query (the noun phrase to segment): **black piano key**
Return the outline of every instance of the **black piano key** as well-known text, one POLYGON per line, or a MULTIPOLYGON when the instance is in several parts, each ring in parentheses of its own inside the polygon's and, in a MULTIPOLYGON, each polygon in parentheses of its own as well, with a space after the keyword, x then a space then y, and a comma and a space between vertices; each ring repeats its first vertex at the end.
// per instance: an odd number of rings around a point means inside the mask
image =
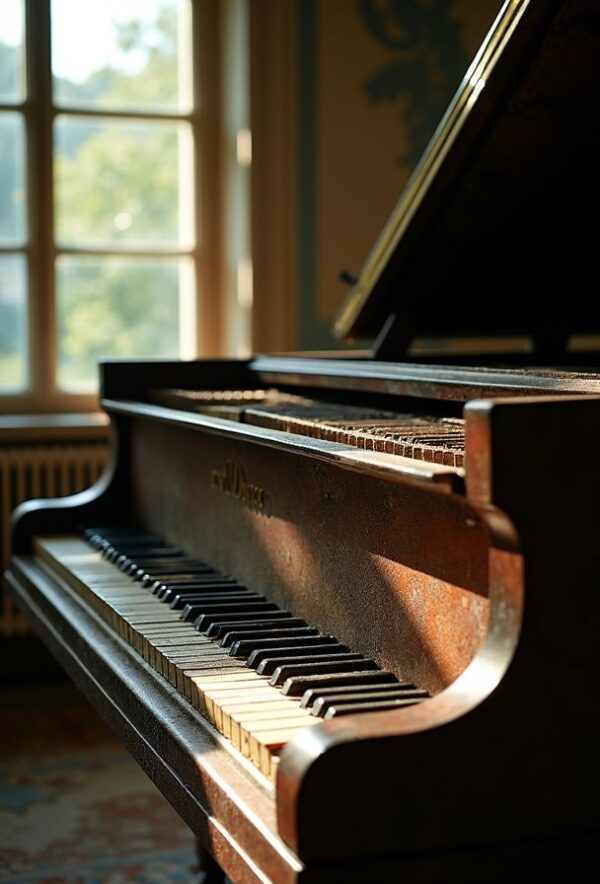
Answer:
POLYGON ((340 705, 351 704, 357 706, 364 705, 368 706, 376 702, 381 702, 389 700, 403 699, 416 701, 430 697, 427 691, 416 689, 411 690, 401 690, 382 692, 372 690, 361 693, 351 692, 334 694, 328 697, 320 697, 313 702, 311 712, 315 717, 325 717, 329 709, 340 705))
POLYGON ((367 671, 379 668, 374 661, 364 659, 360 654, 341 654, 339 660, 334 662, 318 662, 281 665, 276 668, 268 683, 274 686, 279 686, 293 677, 308 674, 327 674, 344 672, 367 671))
POLYGON ((314 655, 337 653, 350 653, 350 648, 338 642, 330 636, 303 638, 293 641, 284 639, 278 642, 261 641, 259 645, 248 656, 246 665, 252 668, 256 668, 267 658, 272 659, 308 653, 309 647, 314 655))
POLYGON ((169 556, 163 559, 151 558, 142 555, 134 557, 130 555, 129 560, 132 564, 137 563, 138 568, 145 568, 150 571, 162 571, 163 569, 170 574, 175 574, 187 567, 192 571, 213 574, 216 570, 189 556, 184 555, 175 557, 169 556))
POLYGON ((129 526, 107 526, 103 527, 93 526, 85 526, 80 528, 81 534, 86 541, 100 537, 104 537, 109 533, 123 537, 135 534, 139 535, 143 533, 142 529, 136 526, 127 525, 129 526))
POLYGON ((330 662, 334 662, 341 659, 346 660, 361 660, 360 655, 349 654, 347 649, 336 651, 335 646, 331 646, 328 653, 319 653, 315 653, 308 647, 301 649, 307 653, 296 652, 284 657, 278 656, 268 657, 264 658, 258 666, 248 668, 254 668, 259 675, 269 676, 273 675, 276 669, 289 665, 302 664, 319 663, 323 664, 324 669, 330 662))
POLYGON ((274 611, 262 616, 252 613, 232 619, 230 616, 224 617, 210 625, 203 633, 209 638, 217 640, 229 629, 245 623, 249 623, 254 622, 257 628, 261 628, 265 625, 280 623, 289 623, 293 622, 305 625, 304 621, 299 621, 286 611, 274 611))
POLYGON ((270 613, 278 609, 273 603, 266 601, 261 597, 257 600, 251 599, 230 600, 225 593, 223 598, 216 602, 207 602, 204 598, 199 602, 186 602, 181 618, 189 622, 194 621, 194 625, 200 632, 216 619, 228 616, 234 617, 237 613, 241 614, 254 613, 261 614, 270 613))
POLYGON ((391 673, 379 670, 370 672, 352 670, 352 672, 318 674, 295 676, 288 678, 284 683, 281 689, 281 693, 287 696, 300 696, 306 691, 312 688, 331 686, 341 686, 356 683, 376 683, 397 682, 396 677, 391 673))
POLYGON ((223 647, 233 647, 237 641, 245 640, 250 634, 254 640, 269 639, 286 639, 298 637, 314 637, 318 635, 318 631, 315 627, 301 626, 283 628, 279 625, 268 629, 257 630, 251 625, 227 631, 219 641, 219 645, 223 647))
POLYGON ((223 602, 226 600, 233 604, 237 603, 266 601, 265 597, 257 594, 247 592, 245 593, 200 593, 192 595, 187 595, 176 599, 167 606, 174 610, 180 610, 187 605, 198 605, 203 611, 208 609, 204 606, 218 601, 223 602))
POLYGON ((161 582, 165 583, 174 582, 180 582, 194 578, 198 580, 209 580, 213 579, 226 580, 232 580, 229 576, 225 575, 214 569, 207 568, 193 564, 188 565, 184 568, 180 569, 174 568, 173 569, 160 565, 155 566, 150 563, 142 563, 142 565, 135 570, 130 572, 134 579, 141 581, 144 577, 150 577, 154 576, 154 580, 158 581, 164 578, 161 582))
POLYGON ((151 535, 132 535, 129 537, 119 537, 115 535, 98 538, 97 542, 104 548, 108 546, 139 550, 157 547, 165 545, 163 538, 158 537, 151 535))
POLYGON ((169 606, 176 599, 186 600, 186 598, 191 600, 196 598, 201 600, 205 599, 209 596, 218 596, 222 597, 224 601, 228 599, 234 602, 237 597, 252 598, 255 600, 269 601, 264 595, 255 592, 244 586, 213 583, 186 587, 174 587, 169 593, 165 592, 155 597, 169 606))
POLYGON ((193 562, 179 562, 176 558, 177 565, 169 566, 162 563, 153 564, 147 561, 139 559, 126 559, 128 563, 126 567, 121 567, 121 570, 135 580, 140 582, 146 577, 150 577, 155 574, 154 581, 162 576, 177 579, 180 575, 191 574, 204 576, 215 573, 212 569, 207 569, 199 566, 193 562))
POLYGON ((194 621, 194 626, 199 632, 204 633, 216 621, 226 622, 226 618, 236 619, 237 615, 255 613, 259 615, 269 614, 277 612, 278 608, 274 603, 266 601, 258 602, 235 602, 212 606, 196 605, 185 606, 196 610, 196 617, 194 621))
POLYGON ((246 587, 233 585, 215 583, 212 585, 200 584, 198 585, 192 584, 188 586, 176 587, 169 589, 165 589, 151 594, 167 605, 171 605, 178 596, 182 599, 185 597, 200 596, 217 593, 235 595, 248 591, 246 587))
POLYGON ((247 586, 244 586, 240 583, 212 583, 194 583, 189 586, 184 585, 166 586, 153 594, 161 601, 169 605, 176 599, 188 596, 200 596, 207 593, 220 592, 224 594, 235 595, 238 593, 250 592, 247 586))
POLYGON ((109 561, 114 563, 114 562, 120 553, 120 550, 115 548, 108 544, 102 551, 103 556, 109 561))
POLYGON ((118 548, 131 547, 135 545, 137 550, 152 548, 163 544, 162 539, 152 535, 142 537, 116 537, 109 538, 97 536, 90 538, 87 542, 95 548, 101 550, 109 547, 118 548))
POLYGON ((206 575, 202 572, 196 572, 188 568, 181 572, 175 574, 165 573, 160 569, 150 572, 143 568, 138 568, 135 572, 131 571, 128 576, 135 582, 139 584, 150 592, 154 594, 154 587, 158 585, 161 586, 172 583, 187 583, 204 581, 206 575))
POLYGON ((189 567, 180 571, 171 571, 163 568, 149 569, 144 567, 139 569, 134 573, 130 573, 134 580, 140 583, 143 587, 152 588, 157 581, 164 584, 196 580, 204 580, 209 576, 204 570, 196 570, 189 567))
POLYGON ((108 544, 104 549, 105 556, 111 560, 115 559, 122 554, 132 558, 138 556, 142 559, 146 560, 155 559, 163 559, 181 557, 184 555, 182 550, 176 547, 166 546, 159 546, 150 544, 133 546, 117 544, 118 545, 108 544))
POLYGON ((237 657, 248 657, 256 651, 273 650, 281 648, 302 646, 306 644, 328 645, 337 644, 336 639, 332 636, 326 636, 318 635, 315 629, 311 635, 302 634, 298 636, 281 636, 269 635, 265 636, 247 635, 237 640, 230 650, 230 655, 237 657))
POLYGON ((185 580, 176 580, 175 582, 158 580, 146 587, 148 591, 160 598, 168 598, 173 595, 190 590, 195 590, 200 593, 206 588, 214 586, 220 589, 229 587, 233 590, 238 589, 247 589, 248 587, 241 583, 222 577, 218 579, 205 579, 201 577, 193 577, 185 580))
MULTIPOLYGON (((121 569, 133 579, 141 581, 149 572, 160 574, 165 567, 168 567, 163 560, 154 562, 136 557, 128 559, 128 566, 121 569)), ((213 573, 212 569, 208 569, 194 562, 185 565, 181 572, 177 570, 176 572, 169 571, 169 576, 175 579, 182 573, 202 575, 213 573)), ((176 558, 171 560, 173 562, 178 561, 176 558)))
POLYGON ((411 698, 405 698, 403 699, 393 699, 374 701, 370 703, 342 703, 330 707, 324 717, 325 720, 329 720, 335 717, 342 715, 372 712, 382 711, 410 706, 420 703, 421 699, 411 698))
POLYGON ((247 589, 247 586, 241 586, 236 583, 223 583, 220 581, 209 581, 201 580, 186 580, 182 583, 162 583, 158 581, 150 586, 143 587, 145 590, 162 601, 167 602, 181 593, 189 592, 194 593, 201 593, 214 587, 216 592, 226 592, 228 587, 234 592, 239 589, 247 589))
POLYGON ((164 538, 154 536, 151 532, 147 532, 141 530, 129 532, 109 532, 97 533, 92 537, 97 542, 106 544, 114 541, 133 544, 137 542, 140 543, 148 542, 149 540, 154 538, 157 542, 162 543, 164 538))
POLYGON ((111 536, 96 535, 90 541, 95 548, 99 550, 107 549, 110 547, 129 547, 137 549, 155 547, 163 544, 163 539, 152 535, 131 535, 128 537, 121 537, 117 535, 111 536))
POLYGON ((137 564, 139 568, 145 567, 149 569, 159 570, 159 568, 172 569, 180 569, 184 567, 188 567, 193 570, 213 572, 215 569, 205 563, 183 553, 174 556, 170 555, 162 557, 158 557, 152 554, 146 555, 143 551, 138 555, 129 554, 128 559, 131 564, 137 564))
POLYGON ((213 583, 217 584, 238 585, 234 579, 215 574, 211 575, 200 573, 189 572, 189 573, 173 576, 167 575, 165 578, 155 577, 150 581, 143 582, 143 578, 139 581, 148 588, 151 593, 157 595, 164 589, 180 587, 184 589, 188 587, 204 586, 213 583))
POLYGON ((258 593, 253 592, 246 587, 230 586, 222 586, 215 584, 208 586, 202 586, 181 591, 177 589, 174 593, 170 593, 168 597, 163 596, 158 598, 168 606, 174 606, 173 602, 177 600, 191 604, 195 603, 202 604, 203 601, 207 601, 212 597, 217 597, 223 600, 223 602, 235 603, 238 598, 247 600, 268 602, 269 600, 264 596, 258 593))
POLYGON ((168 559, 154 560, 136 556, 132 557, 123 553, 115 560, 114 564, 121 570, 126 573, 130 573, 143 567, 154 567, 175 568, 182 571, 185 568, 192 570, 203 567, 192 558, 184 556, 168 559))
MULTIPOLYGON (((131 558, 136 556, 130 551, 125 551, 120 547, 108 547, 103 554, 107 560, 114 564, 119 557, 124 554, 131 558)), ((157 557, 170 557, 174 559, 182 556, 182 551, 173 547, 171 555, 169 552, 169 548, 155 548, 157 557)))
POLYGON ((410 682, 399 682, 395 679, 392 683, 375 684, 372 683, 360 684, 334 685, 310 688, 302 695, 301 708, 310 708, 320 697, 340 696, 352 693, 360 694, 365 693, 384 693, 399 690, 407 690, 416 689, 415 683, 410 682))
POLYGON ((138 566, 137 572, 130 571, 135 580, 143 583, 143 585, 149 585, 160 579, 166 582, 170 579, 176 580, 179 578, 183 579, 184 575, 196 575, 199 577, 217 573, 211 569, 203 568, 192 563, 184 563, 181 567, 178 563, 168 566, 163 564, 155 566, 147 563, 140 565, 137 562, 138 566))

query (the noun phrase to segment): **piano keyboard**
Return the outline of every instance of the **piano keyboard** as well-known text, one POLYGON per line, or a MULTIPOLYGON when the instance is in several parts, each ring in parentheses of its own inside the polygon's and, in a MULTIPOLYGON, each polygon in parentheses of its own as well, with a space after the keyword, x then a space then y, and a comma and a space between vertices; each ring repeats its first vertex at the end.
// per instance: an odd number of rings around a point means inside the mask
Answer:
POLYGON ((148 391, 149 400, 163 406, 187 410, 263 427, 334 442, 361 449, 378 451, 459 468, 464 467, 464 422, 463 418, 405 414, 355 405, 320 401, 275 390, 190 390, 162 389, 148 391))
POLYGON ((36 537, 35 551, 137 652, 267 776, 274 776, 280 751, 299 729, 341 715, 398 708, 422 701, 429 693, 380 669, 374 661, 362 656, 246 587, 156 537, 136 529, 87 529, 81 537, 36 537))

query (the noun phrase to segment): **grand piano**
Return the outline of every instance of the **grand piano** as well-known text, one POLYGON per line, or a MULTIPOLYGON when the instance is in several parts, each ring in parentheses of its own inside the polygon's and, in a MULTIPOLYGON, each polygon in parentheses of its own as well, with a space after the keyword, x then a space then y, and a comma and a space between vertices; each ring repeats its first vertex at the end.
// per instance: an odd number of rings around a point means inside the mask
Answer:
POLYGON ((112 463, 96 487, 66 499, 28 502, 15 513, 9 584, 34 628, 197 836, 206 851, 233 882, 476 882, 589 880, 588 863, 596 864, 600 818, 600 669, 598 664, 600 491, 600 425, 598 204, 600 9, 592 0, 516 0, 506 3, 348 297, 336 323, 340 336, 375 339, 370 357, 259 356, 246 361, 106 362, 101 367, 102 401, 114 428, 112 463), (448 346, 445 357, 422 349, 442 337, 448 346))

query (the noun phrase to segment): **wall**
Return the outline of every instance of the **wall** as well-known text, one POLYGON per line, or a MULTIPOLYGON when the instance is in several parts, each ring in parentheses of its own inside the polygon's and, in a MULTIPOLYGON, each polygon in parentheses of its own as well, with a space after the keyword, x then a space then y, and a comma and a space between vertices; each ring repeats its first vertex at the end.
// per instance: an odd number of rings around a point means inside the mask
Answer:
MULTIPOLYGON (((260 306, 278 298, 289 314, 275 342, 283 349, 309 349, 338 347, 328 328, 348 289, 339 279, 341 269, 357 273, 368 253, 501 5, 497 0, 278 0, 280 6, 291 10, 289 30, 281 23, 270 54, 263 40, 253 71, 262 74, 261 95, 253 94, 253 124, 256 146, 255 157, 260 166, 260 145, 280 129, 294 127, 288 188, 279 204, 263 193, 268 177, 264 169, 254 183, 254 241, 260 252, 265 246, 261 228, 273 226, 273 218, 291 218, 290 239, 284 256, 290 267, 282 269, 275 292, 260 263, 255 268, 255 349, 261 349, 263 340, 273 349, 273 330, 267 335, 268 314, 260 306), (285 103, 286 95, 294 108, 291 122, 285 103), (255 110, 263 131, 255 131, 255 110), (266 121, 264 108, 270 101, 271 111, 266 121)), ((256 0, 264 17, 270 13, 268 0, 256 0)), ((269 274, 281 257, 269 251, 269 274)))

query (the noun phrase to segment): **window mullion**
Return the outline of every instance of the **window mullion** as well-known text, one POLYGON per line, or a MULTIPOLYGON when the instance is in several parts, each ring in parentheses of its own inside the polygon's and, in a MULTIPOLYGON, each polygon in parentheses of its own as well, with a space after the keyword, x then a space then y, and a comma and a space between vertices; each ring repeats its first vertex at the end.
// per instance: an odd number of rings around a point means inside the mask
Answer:
POLYGON ((224 315, 221 293, 223 273, 222 258, 222 220, 220 212, 222 197, 221 155, 222 149, 222 121, 220 111, 222 49, 221 45, 222 7, 211 0, 194 0, 192 7, 194 96, 192 122, 195 139, 195 170, 196 246, 194 251, 197 293, 197 351, 200 356, 219 356, 223 354, 223 337, 224 315))
POLYGON ((26 29, 27 99, 25 107, 28 141, 27 159, 29 232, 30 240, 29 294, 30 300, 30 367, 34 399, 42 406, 54 395, 56 342, 54 300, 54 222, 53 199, 52 124, 52 85, 50 21, 50 0, 26 0, 26 29))
MULTIPOLYGON (((191 8, 193 37, 178 64, 182 70, 193 55, 194 102, 191 108, 187 100, 181 105, 183 112, 146 108, 119 109, 71 106, 77 103, 66 90, 64 103, 60 103, 63 73, 56 69, 58 79, 53 85, 52 52, 60 52, 53 29, 61 19, 60 4, 50 0, 25 0, 25 53, 27 90, 23 101, 9 109, 23 115, 26 132, 27 240, 6 251, 26 255, 29 272, 28 292, 30 391, 21 397, 18 407, 41 411, 92 407, 95 397, 77 393, 63 381, 63 367, 66 357, 58 364, 64 341, 58 341, 58 330, 63 328, 65 310, 69 311, 74 289, 67 290, 67 271, 88 258, 121 260, 131 258, 131 266, 149 272, 141 259, 163 259, 166 291, 175 292, 174 278, 179 280, 180 342, 188 335, 185 356, 194 356, 192 327, 199 325, 195 346, 207 352, 219 352, 221 318, 217 293, 220 286, 220 242, 219 225, 220 181, 218 176, 220 140, 218 103, 219 79, 219 11, 213 0, 192 0, 186 11, 183 4, 178 26, 186 38, 190 36, 188 13, 191 8), (62 241, 63 200, 72 190, 61 188, 62 158, 61 136, 73 117, 73 126, 100 126, 104 120, 116 123, 147 123, 181 124, 177 138, 179 162, 179 231, 185 230, 188 216, 195 213, 195 236, 188 238, 185 233, 161 246, 160 242, 121 238, 114 248, 102 240, 78 243, 76 233, 62 241), (190 132, 193 140, 194 186, 180 178, 188 167, 190 132), (192 266, 205 296, 199 310, 195 306, 192 266), (207 152, 199 150, 201 134, 207 141, 207 152), (205 231, 201 240, 197 233, 201 222, 205 231), (61 165, 56 167, 54 153, 56 149, 61 165)), ((135 292, 146 292, 145 284, 137 284, 135 292)), ((160 205, 157 211, 146 217, 161 218, 160 205)), ((163 346, 164 334, 157 346, 163 346)))

